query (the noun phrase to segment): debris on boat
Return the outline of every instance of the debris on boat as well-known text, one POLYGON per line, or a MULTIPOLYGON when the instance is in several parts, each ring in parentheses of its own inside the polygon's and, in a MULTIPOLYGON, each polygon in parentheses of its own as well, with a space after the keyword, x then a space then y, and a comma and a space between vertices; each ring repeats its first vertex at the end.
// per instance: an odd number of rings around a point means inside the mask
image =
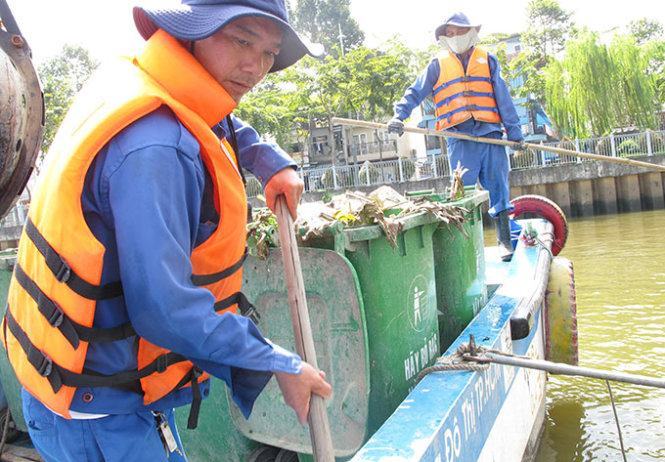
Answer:
MULTIPOLYGON (((382 186, 368 194, 358 191, 350 191, 334 196, 327 202, 321 201, 301 204, 299 208, 299 216, 295 226, 302 241, 325 235, 330 229, 341 224, 344 228, 378 225, 382 228, 390 244, 395 248, 398 233, 402 230, 404 219, 408 216, 420 213, 428 213, 436 217, 438 221, 447 224, 454 224, 463 230, 461 225, 468 210, 462 207, 434 200, 427 196, 406 198, 389 186, 382 186)), ((257 209, 252 222, 248 224, 248 243, 250 254, 263 258, 267 257, 269 248, 278 244, 277 224, 273 214, 267 209, 257 209)), ((462 187, 462 197, 465 192, 462 187)))
POLYGON ((268 257, 270 247, 277 247, 278 243, 278 233, 276 216, 267 208, 254 209, 253 216, 253 220, 247 224, 247 244, 250 254, 264 260, 268 257))
POLYGON ((462 178, 465 173, 469 170, 466 168, 462 168, 461 163, 458 161, 456 168, 453 171, 453 175, 449 199, 452 200, 458 200, 464 198, 464 184, 462 178))

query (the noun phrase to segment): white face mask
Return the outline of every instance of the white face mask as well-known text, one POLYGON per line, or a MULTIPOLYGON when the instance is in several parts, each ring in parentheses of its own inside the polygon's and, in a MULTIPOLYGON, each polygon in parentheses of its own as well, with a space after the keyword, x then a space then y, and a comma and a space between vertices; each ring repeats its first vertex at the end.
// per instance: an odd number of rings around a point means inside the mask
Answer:
POLYGON ((450 37, 441 36, 438 41, 443 45, 447 46, 453 53, 460 54, 465 52, 478 43, 478 30, 475 28, 471 28, 466 34, 450 37))

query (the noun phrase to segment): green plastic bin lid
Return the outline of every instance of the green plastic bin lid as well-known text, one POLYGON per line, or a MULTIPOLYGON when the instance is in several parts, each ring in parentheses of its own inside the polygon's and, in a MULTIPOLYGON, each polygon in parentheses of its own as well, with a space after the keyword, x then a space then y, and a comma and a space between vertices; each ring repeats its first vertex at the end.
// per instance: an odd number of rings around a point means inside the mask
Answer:
MULTIPOLYGON (((334 391, 333 397, 326 402, 336 456, 353 455, 366 440, 369 400, 369 367, 367 338, 362 299, 357 276, 349 261, 334 251, 300 247, 301 266, 308 269, 303 274, 311 323, 319 368, 325 371, 334 391)), ((259 328, 266 337, 282 347, 295 351, 295 344, 283 271, 283 265, 279 249, 272 249, 265 262, 250 256, 244 266, 244 284, 243 291, 254 304, 260 314, 259 328)), ((233 422, 243 435, 260 442, 303 453, 312 453, 308 428, 300 425, 292 409, 284 403, 276 381, 272 379, 256 402, 252 415, 246 421, 234 404, 230 404, 233 422)))

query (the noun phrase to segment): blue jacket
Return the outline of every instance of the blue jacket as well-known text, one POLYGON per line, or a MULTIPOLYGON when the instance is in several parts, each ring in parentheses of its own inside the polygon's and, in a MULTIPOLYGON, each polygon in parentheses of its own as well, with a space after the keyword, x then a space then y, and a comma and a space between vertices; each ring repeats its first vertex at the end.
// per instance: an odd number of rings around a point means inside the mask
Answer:
MULTIPOLYGON (((168 109, 162 108, 135 122, 116 135, 99 153, 88 172, 82 197, 84 216, 94 235, 106 247, 102 284, 122 279, 124 297, 98 301, 94 327, 112 327, 130 320, 138 334, 147 340, 185 356, 207 372, 225 381, 230 388, 235 401, 246 416, 251 412, 254 401, 275 371, 294 373, 300 372, 301 358, 266 341, 250 319, 229 314, 217 315, 211 310, 215 300, 210 292, 191 283, 190 251, 213 233, 219 219, 213 203, 212 186, 202 162, 197 141, 168 109)), ((241 164, 265 183, 278 171, 296 165, 279 147, 261 141, 253 128, 234 117, 241 164)), ((133 413, 144 408, 141 396, 131 391, 108 388, 82 388, 77 391, 70 409, 77 412, 107 414, 133 413), (91 392, 94 399, 83 401, 82 394, 91 392)), ((136 368, 136 342, 132 338, 120 342, 90 344, 85 368, 104 374, 111 374, 136 368)), ((167 409, 192 402, 189 386, 150 405, 150 409, 167 409)), ((221 137, 226 134, 226 124, 214 128, 221 137)), ((201 392, 207 397, 208 385, 201 392)))
MULTIPOLYGON (((523 137, 519 120, 517 113, 505 81, 500 77, 500 66, 495 56, 488 54, 491 79, 500 116, 507 133, 507 138, 512 141, 522 141, 523 137)), ((432 91, 440 75, 440 68, 439 61, 435 58, 430 62, 425 70, 405 92, 401 100, 395 105, 394 116, 401 120, 407 119, 411 113, 432 91)), ((477 121, 473 118, 448 129, 475 136, 485 136, 494 132, 502 132, 501 125, 477 121)), ((468 54, 465 59, 458 55, 464 67, 468 64, 468 54)))

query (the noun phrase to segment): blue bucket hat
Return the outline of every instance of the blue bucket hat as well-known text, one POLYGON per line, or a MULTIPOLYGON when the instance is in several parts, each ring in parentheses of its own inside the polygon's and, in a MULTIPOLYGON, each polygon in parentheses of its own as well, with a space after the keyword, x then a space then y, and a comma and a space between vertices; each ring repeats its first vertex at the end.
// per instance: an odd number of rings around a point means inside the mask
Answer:
POLYGON ((281 70, 295 63, 306 54, 316 57, 324 53, 320 44, 312 44, 297 34, 289 24, 287 11, 283 0, 181 0, 181 4, 172 2, 167 6, 135 6, 133 10, 134 21, 139 32, 144 39, 150 38, 158 29, 162 29, 177 39, 191 41, 201 40, 207 38, 232 21, 241 17, 250 16, 265 17, 278 23, 283 31, 281 51, 276 57, 270 72, 281 70))
POLYGON ((439 37, 444 36, 445 32, 446 26, 451 25, 462 27, 476 28, 480 29, 481 25, 476 23, 472 23, 469 19, 464 13, 460 12, 455 12, 446 19, 441 25, 436 28, 435 33, 435 39, 439 40, 439 37))

